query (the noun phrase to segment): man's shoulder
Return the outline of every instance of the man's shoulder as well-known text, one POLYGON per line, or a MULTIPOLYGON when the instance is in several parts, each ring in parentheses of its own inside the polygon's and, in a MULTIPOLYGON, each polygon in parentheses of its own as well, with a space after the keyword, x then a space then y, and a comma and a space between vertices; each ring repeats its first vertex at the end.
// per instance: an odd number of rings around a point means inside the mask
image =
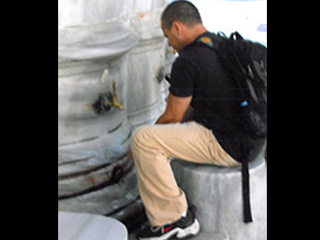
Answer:
POLYGON ((190 46, 182 51, 179 55, 180 61, 186 61, 197 67, 202 68, 211 67, 211 65, 214 65, 219 61, 216 52, 208 47, 202 44, 195 44, 191 46, 190 46))
POLYGON ((204 44, 200 43, 198 40, 202 38, 208 38, 213 41, 214 44, 217 44, 219 41, 219 39, 216 34, 208 32, 205 32, 207 33, 201 35, 193 42, 187 46, 179 52, 179 55, 186 58, 190 58, 199 57, 197 58, 207 57, 211 55, 215 55, 216 54, 215 51, 214 51, 204 44))

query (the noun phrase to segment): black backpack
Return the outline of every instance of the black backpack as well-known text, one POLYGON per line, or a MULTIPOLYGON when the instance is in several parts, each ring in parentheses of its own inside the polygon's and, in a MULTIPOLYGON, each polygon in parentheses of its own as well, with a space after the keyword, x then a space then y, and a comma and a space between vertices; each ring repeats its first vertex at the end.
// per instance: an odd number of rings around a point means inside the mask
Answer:
MULTIPOLYGON (((204 36, 198 38, 197 42, 208 46, 215 51, 222 66, 231 79, 233 80, 235 92, 237 109, 235 109, 239 114, 238 124, 240 129, 253 139, 260 140, 266 139, 267 135, 267 48, 258 43, 246 40, 237 32, 232 33, 228 39, 224 33, 220 32, 216 35, 204 36)), ((248 161, 252 160, 244 157, 240 160, 242 164, 242 181, 244 212, 244 222, 253 222, 251 213, 249 187, 249 178, 248 161)), ((247 152, 244 156, 248 156, 247 152)))

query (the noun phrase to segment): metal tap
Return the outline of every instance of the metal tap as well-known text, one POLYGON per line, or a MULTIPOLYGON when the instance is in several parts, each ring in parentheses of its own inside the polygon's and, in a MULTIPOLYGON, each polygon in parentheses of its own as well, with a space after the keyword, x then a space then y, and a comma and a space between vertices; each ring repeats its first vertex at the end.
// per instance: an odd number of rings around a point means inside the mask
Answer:
POLYGON ((91 106, 90 109, 92 109, 98 114, 103 114, 103 113, 108 111, 112 108, 119 108, 117 109, 122 110, 125 108, 118 102, 117 95, 116 83, 113 81, 113 95, 111 92, 105 93, 101 93, 96 100, 91 106))
POLYGON ((113 80, 113 92, 112 101, 108 101, 106 102, 107 106, 110 106, 114 108, 118 108, 119 110, 123 110, 124 108, 118 101, 117 99, 116 84, 113 80))

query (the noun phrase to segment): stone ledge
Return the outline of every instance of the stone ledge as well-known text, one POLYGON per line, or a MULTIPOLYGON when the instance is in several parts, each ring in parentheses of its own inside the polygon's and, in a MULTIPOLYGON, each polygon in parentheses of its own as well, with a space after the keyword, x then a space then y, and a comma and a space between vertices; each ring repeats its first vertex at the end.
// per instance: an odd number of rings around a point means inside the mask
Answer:
POLYGON ((259 156, 254 161, 249 164, 250 178, 250 193, 253 222, 248 224, 243 223, 243 209, 242 198, 241 175, 241 166, 237 167, 228 168, 205 164, 198 164, 174 159, 172 165, 178 184, 185 192, 188 199, 189 205, 195 205, 197 210, 196 215, 201 225, 201 230, 200 235, 193 239, 198 240, 205 240, 209 239, 214 240, 226 240, 230 239, 241 240, 266 240, 266 200, 266 164, 263 156, 259 156))

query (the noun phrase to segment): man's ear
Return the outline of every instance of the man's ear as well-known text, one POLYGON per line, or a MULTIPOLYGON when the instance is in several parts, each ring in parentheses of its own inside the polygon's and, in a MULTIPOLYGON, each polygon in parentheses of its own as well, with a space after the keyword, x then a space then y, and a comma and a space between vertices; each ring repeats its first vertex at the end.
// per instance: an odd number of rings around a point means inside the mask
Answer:
POLYGON ((172 24, 172 29, 175 31, 173 31, 178 38, 180 38, 182 34, 183 29, 182 24, 181 22, 177 21, 173 21, 172 24))

